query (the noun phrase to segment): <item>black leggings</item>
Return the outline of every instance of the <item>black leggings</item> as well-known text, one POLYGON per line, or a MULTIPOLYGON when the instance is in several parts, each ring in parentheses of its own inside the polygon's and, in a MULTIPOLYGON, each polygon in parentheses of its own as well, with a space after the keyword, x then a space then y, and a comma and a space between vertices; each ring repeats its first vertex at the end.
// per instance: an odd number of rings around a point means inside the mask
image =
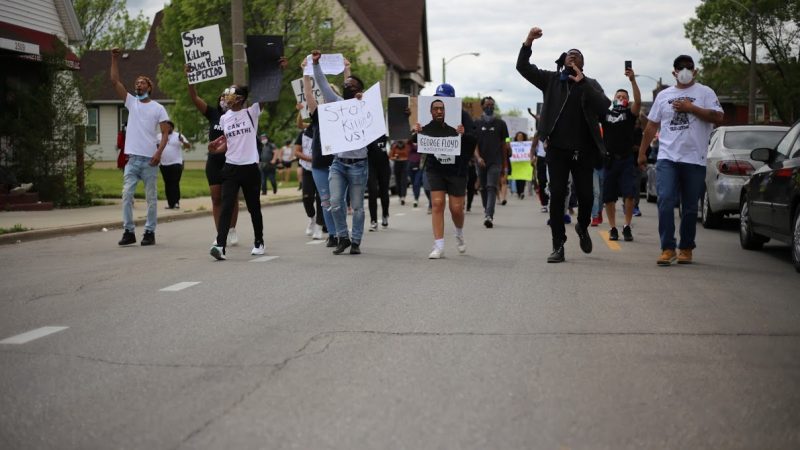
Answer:
POLYGON ((380 196, 381 202, 382 216, 386 218, 389 214, 389 204, 390 200, 389 185, 391 169, 387 158, 375 158, 379 160, 369 165, 368 178, 369 211, 371 222, 377 222, 377 201, 380 196))
POLYGON ((563 208, 565 204, 569 174, 572 173, 578 205, 578 225, 586 229, 590 224, 594 198, 593 191, 593 181, 594 159, 588 152, 580 152, 576 160, 573 151, 554 148, 550 148, 547 153, 547 161, 550 177, 550 191, 551 197, 550 218, 551 231, 553 240, 565 241, 566 237, 563 208))
POLYGON ((470 164, 467 169, 467 210, 471 210, 472 203, 477 190, 475 186, 478 177, 477 174, 476 167, 470 164))
POLYGON ((536 167, 536 174, 538 183, 539 195, 540 201, 543 206, 547 206, 549 203, 549 196, 546 189, 548 185, 547 164, 545 157, 538 157, 536 167))
POLYGON ((239 166, 226 163, 222 170, 223 181, 222 186, 222 205, 218 228, 217 245, 224 247, 226 242, 231 220, 234 205, 238 200, 238 192, 241 188, 252 222, 256 244, 263 244, 263 227, 259 191, 261 176, 257 163, 239 166))
POLYGON ((394 168, 395 180, 399 198, 402 199, 406 198, 408 183, 408 160, 395 160, 394 164, 394 168))
POLYGON ((173 208, 180 202, 180 182, 183 170, 183 163, 166 165, 161 165, 160 169, 164 183, 165 193, 169 208, 173 208))
POLYGON ((324 225, 324 221, 322 213, 321 200, 312 175, 312 171, 303 168, 302 173, 302 182, 303 204, 308 218, 316 217, 316 224, 321 226, 324 225))

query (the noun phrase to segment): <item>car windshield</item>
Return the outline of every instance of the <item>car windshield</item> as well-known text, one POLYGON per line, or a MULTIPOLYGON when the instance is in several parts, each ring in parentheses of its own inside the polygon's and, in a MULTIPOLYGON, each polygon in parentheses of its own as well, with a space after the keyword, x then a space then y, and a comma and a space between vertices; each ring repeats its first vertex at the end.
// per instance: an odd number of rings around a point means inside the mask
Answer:
POLYGON ((724 134, 723 146, 738 153, 749 152, 757 148, 775 148, 782 137, 786 134, 786 130, 747 130, 745 131, 729 131, 724 134))

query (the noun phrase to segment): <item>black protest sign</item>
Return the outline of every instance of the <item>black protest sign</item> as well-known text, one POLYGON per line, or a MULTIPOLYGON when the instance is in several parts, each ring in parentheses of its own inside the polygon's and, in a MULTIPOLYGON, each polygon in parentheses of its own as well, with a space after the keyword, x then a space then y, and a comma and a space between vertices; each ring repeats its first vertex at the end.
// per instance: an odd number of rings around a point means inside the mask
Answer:
POLYGON ((388 104, 389 137, 393 140, 409 139, 411 136, 409 122, 409 108, 409 98, 405 96, 399 96, 397 97, 388 97, 388 104))
POLYGON ((278 100, 280 93, 283 76, 283 72, 280 66, 280 59, 283 55, 283 42, 281 36, 247 36, 247 43, 246 52, 249 71, 250 99, 255 102, 270 102, 278 100))

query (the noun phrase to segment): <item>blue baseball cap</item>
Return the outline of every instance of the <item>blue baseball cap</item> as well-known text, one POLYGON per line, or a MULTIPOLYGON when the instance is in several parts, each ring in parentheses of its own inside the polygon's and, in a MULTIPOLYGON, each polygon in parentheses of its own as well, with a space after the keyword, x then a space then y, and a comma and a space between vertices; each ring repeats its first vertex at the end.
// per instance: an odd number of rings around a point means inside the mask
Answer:
POLYGON ((436 88, 435 96, 455 97, 455 91, 453 87, 449 84, 443 83, 436 88))

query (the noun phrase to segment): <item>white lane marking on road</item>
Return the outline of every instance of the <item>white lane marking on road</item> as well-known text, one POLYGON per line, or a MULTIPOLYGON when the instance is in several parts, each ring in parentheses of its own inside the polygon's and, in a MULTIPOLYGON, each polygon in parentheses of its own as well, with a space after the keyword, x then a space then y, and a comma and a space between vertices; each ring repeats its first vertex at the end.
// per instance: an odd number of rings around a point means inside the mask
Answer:
POLYGON ((160 289, 160 291, 175 292, 191 287, 195 285, 200 284, 200 282, 182 282, 160 289))
POLYGON ((0 344, 24 344, 29 342, 46 336, 55 333, 68 329, 70 327, 56 326, 49 326, 31 330, 31 331, 2 340, 0 344))
POLYGON ((267 262, 278 258, 278 256, 264 256, 248 261, 251 262, 267 262))
POLYGON ((306 242, 306 245, 317 245, 327 242, 323 240, 314 240, 306 242))
POLYGON ((395 216, 404 216, 407 214, 405 213, 396 213, 395 216))

